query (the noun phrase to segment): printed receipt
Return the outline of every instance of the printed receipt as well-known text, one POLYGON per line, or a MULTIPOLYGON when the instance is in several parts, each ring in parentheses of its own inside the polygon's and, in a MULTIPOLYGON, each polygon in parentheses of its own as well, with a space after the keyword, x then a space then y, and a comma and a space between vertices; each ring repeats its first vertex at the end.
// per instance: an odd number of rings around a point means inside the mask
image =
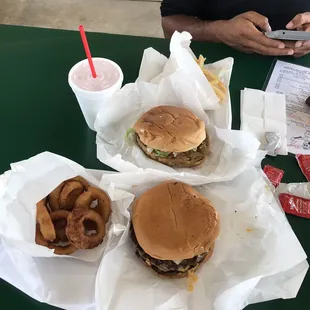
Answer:
POLYGON ((281 61, 277 61, 267 86, 266 91, 286 95, 287 132, 287 137, 288 151, 295 154, 310 154, 310 107, 305 104, 305 100, 310 96, 310 68, 305 67, 281 61))

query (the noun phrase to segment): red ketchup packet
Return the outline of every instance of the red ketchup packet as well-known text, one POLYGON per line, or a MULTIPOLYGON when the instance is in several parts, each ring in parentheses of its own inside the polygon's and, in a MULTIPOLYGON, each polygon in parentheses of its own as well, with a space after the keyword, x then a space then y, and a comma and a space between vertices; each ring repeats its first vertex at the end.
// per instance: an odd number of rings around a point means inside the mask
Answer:
POLYGON ((283 193, 279 195, 279 199, 282 207, 285 212, 293 215, 301 217, 310 219, 310 200, 306 199, 296 196, 289 194, 283 193))
POLYGON ((284 175, 284 171, 282 170, 269 165, 266 165, 263 170, 266 175, 270 181, 274 186, 276 188, 280 183, 284 175))
POLYGON ((306 155, 298 154, 297 153, 296 158, 298 162, 299 166, 307 180, 310 181, 310 155, 306 155))

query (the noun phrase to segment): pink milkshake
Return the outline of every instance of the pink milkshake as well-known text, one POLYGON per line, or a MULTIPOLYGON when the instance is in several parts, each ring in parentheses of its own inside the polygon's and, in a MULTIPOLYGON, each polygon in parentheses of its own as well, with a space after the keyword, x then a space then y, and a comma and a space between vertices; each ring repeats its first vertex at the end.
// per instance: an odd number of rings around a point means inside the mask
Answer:
POLYGON ((98 58, 94 58, 93 61, 97 76, 96 78, 93 78, 91 72, 88 62, 81 63, 72 73, 72 82, 77 86, 85 90, 92 91, 99 91, 104 90, 113 86, 120 78, 120 70, 110 61, 104 59, 98 58))
POLYGON ((118 90, 121 88, 123 80, 123 74, 121 68, 114 62, 108 59, 102 58, 92 58, 97 75, 97 77, 93 79, 87 59, 80 62, 73 66, 69 73, 68 82, 76 96, 85 119, 89 127, 93 130, 95 130, 94 126, 95 120, 100 108, 106 104, 111 96, 118 90))

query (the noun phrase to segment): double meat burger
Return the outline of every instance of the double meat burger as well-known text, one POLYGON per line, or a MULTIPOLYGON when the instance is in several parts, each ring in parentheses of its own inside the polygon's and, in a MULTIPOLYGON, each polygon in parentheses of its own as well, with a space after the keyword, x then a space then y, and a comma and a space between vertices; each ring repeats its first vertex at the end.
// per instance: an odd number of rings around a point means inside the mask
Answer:
POLYGON ((214 247, 214 243, 219 233, 219 218, 218 214, 208 199, 195 190, 190 186, 180 182, 170 181, 158 185, 145 192, 133 202, 132 216, 131 237, 135 245, 135 251, 137 256, 149 267, 159 275, 171 278, 176 278, 185 277, 192 271, 194 271, 211 257, 214 247))
POLYGON ((172 167, 194 167, 202 164, 209 154, 209 139, 205 127, 205 123, 190 111, 184 108, 172 106, 157 106, 143 114, 134 125, 134 129, 136 136, 136 140, 138 145, 148 157, 152 159, 172 167))

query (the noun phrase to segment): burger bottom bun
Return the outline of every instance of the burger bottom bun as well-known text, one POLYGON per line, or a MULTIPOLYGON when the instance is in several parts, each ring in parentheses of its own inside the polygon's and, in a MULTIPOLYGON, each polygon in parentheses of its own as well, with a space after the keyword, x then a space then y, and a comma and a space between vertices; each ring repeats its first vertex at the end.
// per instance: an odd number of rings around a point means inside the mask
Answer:
POLYGON ((162 278, 167 279, 175 279, 184 278, 188 276, 188 272, 191 271, 195 272, 198 268, 199 268, 206 262, 210 259, 213 253, 214 249, 214 243, 209 250, 209 251, 204 260, 199 263, 194 267, 182 273, 180 273, 173 275, 165 275, 164 272, 162 273, 157 272, 157 271, 150 266, 144 261, 143 260, 144 265, 151 269, 156 275, 162 278))
POLYGON ((142 150, 146 156, 156 161, 171 167, 180 168, 189 168, 198 166, 202 164, 206 159, 209 155, 210 144, 208 134, 206 134, 206 139, 197 147, 197 151, 192 150, 185 152, 179 153, 175 158, 173 154, 170 154, 166 157, 162 157, 156 156, 155 152, 149 153, 147 150, 147 146, 142 143, 138 135, 136 135, 137 144, 142 150))

